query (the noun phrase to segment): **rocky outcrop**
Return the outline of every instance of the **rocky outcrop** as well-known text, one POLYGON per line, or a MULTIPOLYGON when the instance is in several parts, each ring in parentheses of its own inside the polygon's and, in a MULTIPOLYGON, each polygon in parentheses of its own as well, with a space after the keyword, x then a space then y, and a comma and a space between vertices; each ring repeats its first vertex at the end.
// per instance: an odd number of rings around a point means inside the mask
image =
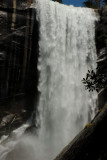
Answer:
MULTIPOLYGON (((97 54, 98 58, 97 62, 98 66, 99 67, 98 72, 102 74, 106 74, 107 76, 107 6, 103 6, 103 7, 100 11, 100 21, 99 21, 97 25, 96 23, 96 42, 97 54)), ((102 89, 99 94, 99 108, 103 107, 106 101, 107 101, 107 96, 106 98, 107 92, 107 88, 103 89, 102 89)))
POLYGON ((13 130, 20 126, 22 124, 27 120, 25 119, 29 117, 26 117, 26 110, 22 110, 20 113, 14 114, 7 112, 6 111, 6 115, 2 117, 4 118, 1 119, 0 126, 0 136, 5 135, 9 135, 12 131, 13 130))
POLYGON ((99 14, 100 12, 100 20, 96 25, 96 39, 97 53, 99 57, 101 55, 99 55, 101 50, 106 47, 107 47, 107 6, 102 6, 104 7, 100 10, 99 14))
POLYGON ((37 63, 38 55, 38 24, 36 20, 36 14, 35 9, 33 9, 29 8, 32 1, 28 0, 19 1, 13 0, 9 0, 7 1, 3 0, 0 4, 0 136, 5 133, 7 134, 11 132, 14 129, 18 127, 22 124, 30 117, 36 103, 38 99, 37 83, 38 83, 37 63), (9 127, 9 130, 7 129, 9 125, 11 123, 11 119, 8 125, 7 121, 9 120, 5 120, 7 125, 3 127, 3 119, 7 117, 11 117, 11 115, 15 116, 16 117, 12 123, 11 127, 9 127), (26 111, 22 115, 23 110, 26 111), (20 119, 19 121, 17 120, 20 119), (4 132, 3 130, 4 127, 4 132))

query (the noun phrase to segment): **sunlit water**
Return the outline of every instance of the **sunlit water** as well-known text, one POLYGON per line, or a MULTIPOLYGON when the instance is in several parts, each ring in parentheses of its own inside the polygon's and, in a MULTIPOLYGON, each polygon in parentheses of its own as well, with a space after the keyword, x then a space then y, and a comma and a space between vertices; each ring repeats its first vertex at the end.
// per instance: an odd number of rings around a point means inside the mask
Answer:
POLYGON ((68 6, 62 5, 58 3, 47 0, 39 0, 36 5, 37 15, 37 19, 39 23, 40 27, 39 53, 38 66, 38 70, 40 74, 38 89, 40 93, 40 97, 38 107, 39 115, 35 121, 41 126, 38 131, 38 135, 22 136, 21 140, 19 139, 10 141, 3 146, 2 144, 1 147, 2 151, 0 153, 1 160, 51 160, 62 150, 64 146, 68 144, 85 125, 88 121, 88 120, 93 118, 95 114, 96 102, 97 97, 96 93, 92 94, 88 93, 85 89, 81 81, 85 76, 88 69, 96 69, 96 64, 95 31, 95 21, 98 19, 95 13, 92 9, 84 8, 77 8, 72 6, 68 6))

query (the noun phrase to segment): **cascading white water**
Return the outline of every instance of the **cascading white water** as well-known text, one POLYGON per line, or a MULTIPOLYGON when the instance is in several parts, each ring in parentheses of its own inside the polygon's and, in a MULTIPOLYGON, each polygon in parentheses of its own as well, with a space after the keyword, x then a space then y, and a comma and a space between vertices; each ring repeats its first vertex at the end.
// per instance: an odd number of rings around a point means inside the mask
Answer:
POLYGON ((95 63, 96 59, 95 36, 95 23, 96 17, 95 13, 92 9, 84 8, 76 8, 72 6, 67 6, 47 0, 39 0, 37 8, 38 14, 38 19, 40 23, 40 42, 39 40, 40 52, 38 70, 40 71, 40 75, 39 84, 38 88, 41 94, 40 97, 39 108, 41 123, 41 127, 39 135, 48 149, 46 150, 51 150, 56 153, 58 152, 81 130, 88 121, 89 110, 91 110, 91 118, 95 115, 96 99, 96 94, 93 95, 86 92, 84 87, 81 81, 83 77, 85 77, 87 71, 96 67, 95 63))
POLYGON ((39 129, 38 136, 23 137, 20 143, 15 148, 13 153, 12 151, 10 158, 8 156, 8 160, 50 160, 54 158, 60 152, 63 147, 69 143, 84 126, 88 121, 89 117, 93 118, 95 114, 96 100, 96 93, 92 94, 88 93, 85 89, 81 81, 85 76, 88 69, 95 69, 96 54, 95 41, 95 21, 98 19, 95 13, 92 9, 84 8, 76 8, 72 6, 67 6, 48 0, 38 0, 36 7, 37 12, 38 16, 37 18, 39 22, 40 26, 39 55, 38 69, 40 73, 38 89, 40 92, 40 98, 38 108, 40 116, 37 120, 38 123, 41 123, 41 128, 39 129))

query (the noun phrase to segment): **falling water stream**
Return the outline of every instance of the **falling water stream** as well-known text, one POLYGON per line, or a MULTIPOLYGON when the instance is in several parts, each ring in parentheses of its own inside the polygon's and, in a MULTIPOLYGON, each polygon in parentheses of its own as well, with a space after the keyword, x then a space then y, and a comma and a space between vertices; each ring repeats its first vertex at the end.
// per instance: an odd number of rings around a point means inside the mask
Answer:
MULTIPOLYGON (((95 114, 96 102, 97 97, 96 93, 91 94, 86 91, 81 81, 83 77, 85 77, 87 70, 96 68, 96 64, 95 31, 95 22, 97 19, 96 13, 92 9, 79 7, 67 6, 48 0, 39 0, 37 3, 35 8, 37 12, 37 18, 40 27, 39 46, 38 70, 40 74, 38 88, 40 95, 38 107, 39 115, 37 118, 36 122, 41 126, 36 135, 24 136, 14 141, 12 140, 8 142, 3 146, 0 146, 2 150, 0 153, 0 160, 52 160, 64 147, 66 145, 82 130, 86 123, 93 118, 95 114)), ((17 131, 16 134, 20 132, 20 130, 17 131)))

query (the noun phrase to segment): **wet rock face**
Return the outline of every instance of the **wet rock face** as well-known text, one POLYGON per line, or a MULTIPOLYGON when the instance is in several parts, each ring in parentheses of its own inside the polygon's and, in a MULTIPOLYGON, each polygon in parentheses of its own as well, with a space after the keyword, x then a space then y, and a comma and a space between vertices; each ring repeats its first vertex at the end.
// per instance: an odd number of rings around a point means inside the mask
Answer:
POLYGON ((17 127, 22 124, 25 120, 29 118, 34 107, 35 102, 38 98, 37 84, 38 82, 37 64, 38 54, 38 24, 36 20, 36 13, 34 9, 29 9, 30 3, 31 5, 31 0, 25 0, 21 1, 17 0, 18 1, 14 0, 14 4, 12 0, 2 0, 4 1, 0 1, 0 124, 1 122, 3 117, 6 117, 5 112, 9 112, 10 115, 18 113, 20 115, 20 119, 22 119, 22 123, 17 124, 17 127), (26 110, 26 113, 24 115, 24 120, 23 118, 23 114, 21 115, 22 110, 26 110))
POLYGON ((26 121, 26 118, 28 118, 28 115, 25 113, 28 111, 24 110, 22 110, 18 113, 14 114, 9 112, 5 112, 5 115, 1 118, 0 123, 0 136, 4 135, 8 135, 11 134, 11 131, 16 129, 26 121))
MULTIPOLYGON (((97 54, 98 58, 97 62, 98 66, 100 69, 98 69, 98 72, 102 74, 106 74, 107 76, 107 6, 104 6, 100 12, 100 20, 96 26, 96 40, 97 54)), ((103 107, 107 100, 107 88, 105 89, 101 92, 100 91, 99 98, 99 108, 103 107)))
POLYGON ((25 10, 25 9, 30 7, 31 3, 33 3, 34 0, 1 0, 0 3, 0 7, 5 8, 16 8, 21 10, 25 10))
POLYGON ((104 6, 100 12, 100 20, 96 26, 96 42, 97 50, 98 56, 100 54, 100 50, 103 48, 107 47, 107 6, 104 6))

